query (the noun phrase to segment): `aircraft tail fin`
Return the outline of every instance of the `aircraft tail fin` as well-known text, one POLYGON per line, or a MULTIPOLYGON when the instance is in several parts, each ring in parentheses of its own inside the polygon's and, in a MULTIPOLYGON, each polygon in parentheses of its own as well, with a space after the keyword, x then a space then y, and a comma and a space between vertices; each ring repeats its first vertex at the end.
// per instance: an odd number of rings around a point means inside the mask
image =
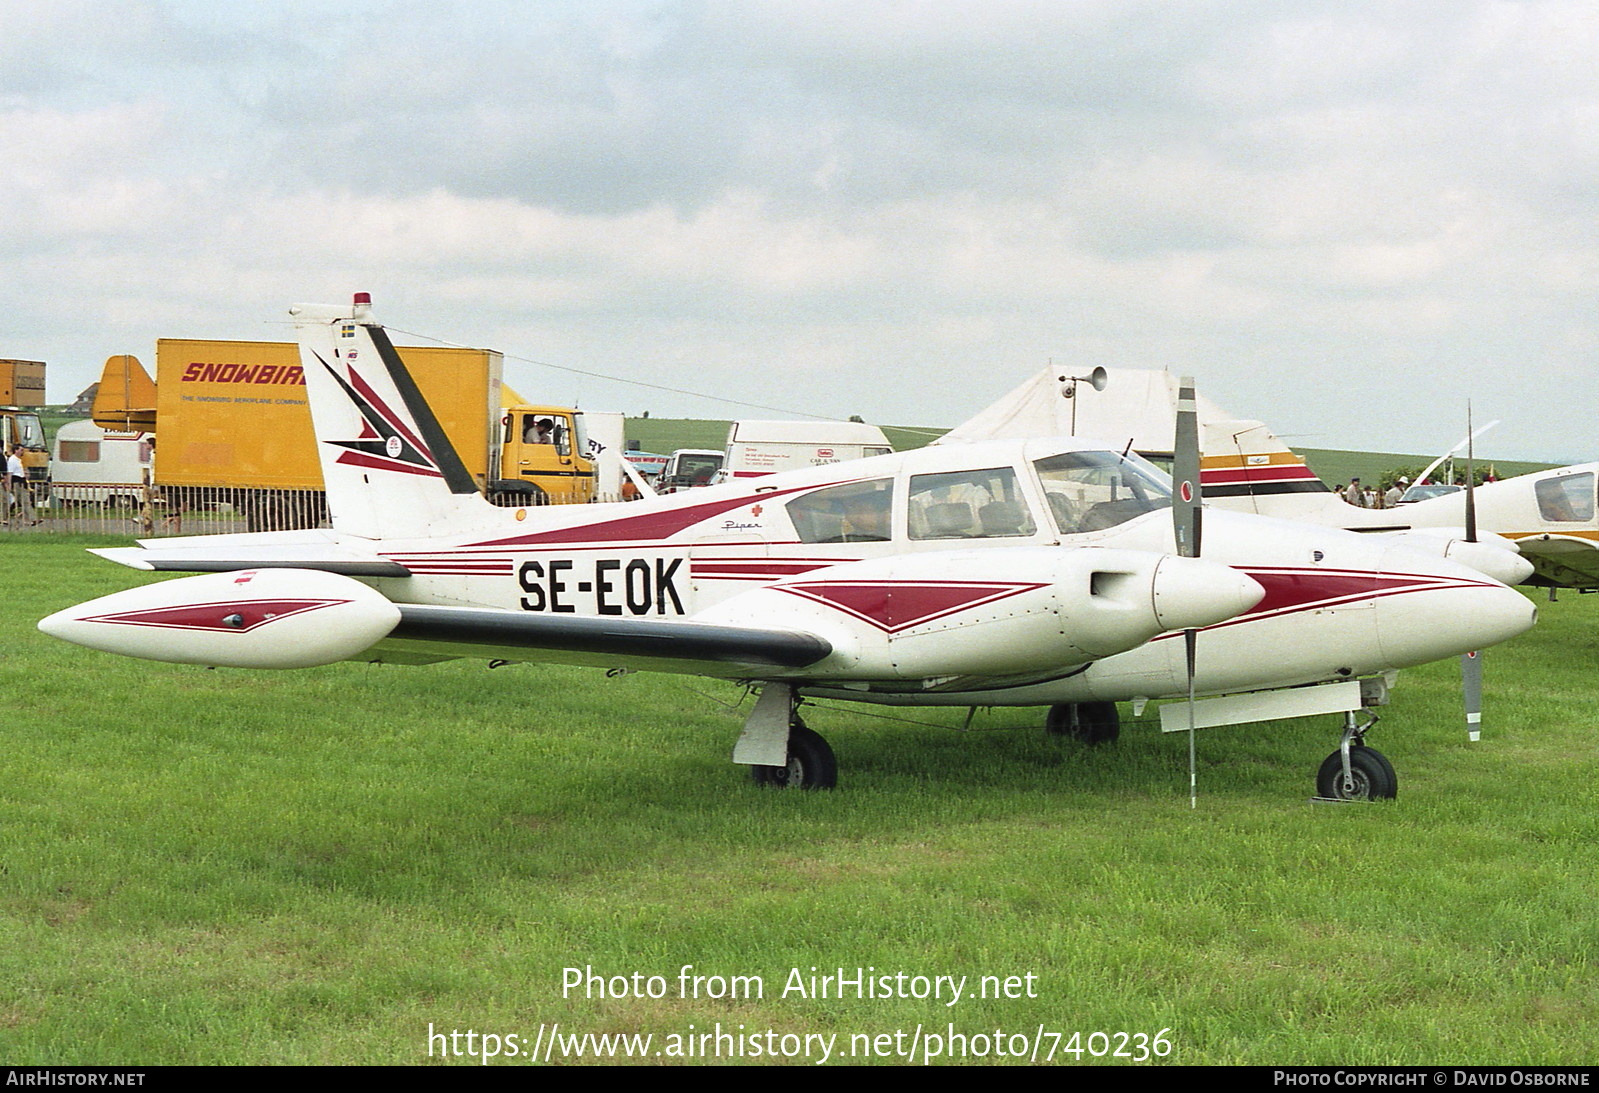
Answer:
POLYGON ((154 430, 156 419, 156 384, 135 356, 123 354, 107 358, 90 412, 94 423, 109 432, 146 432, 154 430))
POLYGON ((292 308, 331 519, 336 531, 374 539, 425 537, 440 532, 464 505, 488 505, 383 329, 371 318, 369 298, 360 293, 349 308, 302 304, 292 308))
POLYGON ((1262 423, 1257 421, 1224 420, 1204 422, 1203 455, 1201 478, 1206 501, 1228 509, 1290 518, 1306 505, 1316 508, 1327 503, 1330 491, 1304 461, 1262 423))

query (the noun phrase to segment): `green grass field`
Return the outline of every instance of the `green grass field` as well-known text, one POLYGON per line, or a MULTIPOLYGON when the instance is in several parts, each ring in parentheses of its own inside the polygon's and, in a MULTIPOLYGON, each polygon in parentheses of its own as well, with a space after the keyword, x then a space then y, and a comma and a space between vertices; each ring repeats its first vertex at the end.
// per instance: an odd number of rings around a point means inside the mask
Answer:
POLYGON ((832 1034, 833 1061, 924 1032, 967 1035, 966 1055, 1054 1043, 1056 1062, 1110 1062, 1164 1030, 1168 1062, 1184 1064, 1592 1064, 1599 997, 1594 908, 1599 839, 1599 756, 1594 748, 1599 599, 1564 594, 1530 635, 1489 654, 1485 739, 1466 742, 1453 663, 1405 673, 1371 741, 1399 768, 1398 801, 1345 807, 1309 804, 1316 764, 1337 744, 1336 718, 1202 732, 1199 809, 1189 810, 1185 739, 1136 725, 1099 750, 1046 737, 1039 709, 982 712, 968 733, 953 712, 891 722, 848 707, 807 714, 840 755, 840 790, 815 794, 760 791, 726 759, 741 722, 736 689, 699 680, 536 666, 384 668, 348 665, 279 674, 140 663, 66 646, 33 629, 42 614, 146 578, 84 554, 88 539, 0 537, 0 685, 8 697, 0 787, 0 1061, 9 1064, 468 1064, 447 1046, 531 1047, 541 1032, 653 1035, 646 1062, 673 1062, 671 1037, 725 1030, 778 1047, 832 1034), (1018 978, 1036 997, 933 999, 781 996, 791 971, 888 975, 1018 978), (596 998, 562 988, 566 968, 661 980, 663 997, 596 998), (708 977, 761 977, 763 997, 680 998, 680 967, 708 977))
MULTIPOLYGON (((645 451, 663 455, 680 448, 695 448, 721 450, 725 448, 731 422, 726 420, 695 419, 627 418, 626 434, 629 441, 645 451)), ((922 447, 947 430, 938 428, 924 428, 904 426, 883 426, 883 431, 896 450, 903 451, 922 447)))

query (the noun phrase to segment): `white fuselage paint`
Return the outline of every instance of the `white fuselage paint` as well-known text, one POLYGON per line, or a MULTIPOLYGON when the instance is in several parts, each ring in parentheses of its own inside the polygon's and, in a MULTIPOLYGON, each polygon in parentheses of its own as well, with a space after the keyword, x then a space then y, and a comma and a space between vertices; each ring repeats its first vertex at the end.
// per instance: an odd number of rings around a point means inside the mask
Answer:
MULTIPOLYGON (((413 577, 370 581, 396 602, 489 607, 518 611, 620 618, 698 618, 783 626, 769 611, 739 612, 739 598, 849 562, 959 551, 963 565, 949 577, 980 580, 989 574, 969 568, 973 552, 1080 547, 1172 552, 1170 510, 1150 512, 1104 530, 1062 536, 1041 516, 1031 536, 914 540, 906 535, 904 504, 909 475, 1010 464, 1034 513, 1049 512, 1027 468, 1036 457, 1090 445, 1058 440, 998 443, 914 451, 764 479, 757 488, 736 484, 627 505, 564 507, 501 512, 469 534, 380 544, 377 554, 410 567, 413 577), (896 480, 894 538, 883 542, 801 543, 784 505, 825 485, 881 478, 896 480)), ((1268 588, 1256 609, 1200 632, 1197 692, 1222 693, 1349 678, 1419 664, 1504 640, 1530 626, 1535 611, 1526 598, 1464 566, 1346 531, 1211 510, 1205 516, 1202 557, 1253 577, 1268 588)), ((1174 631, 1131 650, 1065 669, 1042 658, 1032 679, 1013 673, 999 679, 949 673, 874 689, 866 680, 818 680, 810 669, 771 673, 852 699, 890 703, 1016 705, 1171 696, 1187 689, 1182 640, 1174 631)), ((913 627, 900 641, 937 629, 954 642, 982 642, 986 617, 978 607, 913 627)))

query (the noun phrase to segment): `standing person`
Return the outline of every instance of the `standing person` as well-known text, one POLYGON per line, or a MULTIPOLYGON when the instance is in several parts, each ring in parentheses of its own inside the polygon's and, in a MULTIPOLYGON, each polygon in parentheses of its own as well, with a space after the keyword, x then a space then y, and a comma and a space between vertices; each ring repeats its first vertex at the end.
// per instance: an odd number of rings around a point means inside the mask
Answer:
POLYGON ((1342 497, 1347 503, 1356 507, 1366 507, 1365 495, 1359 477, 1354 477, 1350 482, 1342 497))
POLYGON ((1409 481, 1407 477, 1401 476, 1387 492, 1384 496, 1384 508, 1390 508, 1396 507, 1409 481))
POLYGON ((39 524, 34 508, 24 466, 22 460, 23 446, 17 443, 6 460, 6 473, 8 501, 14 503, 19 524, 39 524))

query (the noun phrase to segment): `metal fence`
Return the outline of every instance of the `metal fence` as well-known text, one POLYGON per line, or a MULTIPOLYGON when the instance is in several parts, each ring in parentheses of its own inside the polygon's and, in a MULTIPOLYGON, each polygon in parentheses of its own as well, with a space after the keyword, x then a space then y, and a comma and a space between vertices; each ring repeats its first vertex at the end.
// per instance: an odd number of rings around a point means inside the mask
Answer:
MULTIPOLYGON (((299 490, 244 490, 202 487, 141 487, 57 481, 48 485, 33 483, 30 495, 31 511, 12 494, 4 493, 4 523, 0 530, 6 533, 70 532, 153 537, 305 529, 329 524, 323 491, 299 490)), ((622 499, 606 496, 605 503, 622 499)))

